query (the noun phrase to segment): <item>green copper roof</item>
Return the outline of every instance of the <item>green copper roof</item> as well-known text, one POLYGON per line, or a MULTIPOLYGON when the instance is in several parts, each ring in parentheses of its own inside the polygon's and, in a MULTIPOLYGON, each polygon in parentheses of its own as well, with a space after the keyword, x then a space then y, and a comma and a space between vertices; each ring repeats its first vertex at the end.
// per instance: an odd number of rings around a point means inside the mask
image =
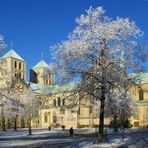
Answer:
POLYGON ((79 82, 72 82, 74 83, 69 83, 61 85, 46 86, 38 85, 40 84, 31 83, 31 85, 30 85, 32 89, 35 93, 39 93, 47 95, 51 95, 60 93, 69 92, 76 90, 77 86, 78 86, 79 82))
MULTIPOLYGON (((34 92, 43 94, 48 95, 61 93, 65 92, 69 92, 77 90, 78 86, 81 83, 79 82, 72 82, 74 83, 69 83, 61 85, 46 86, 38 85, 40 84, 31 83, 31 88, 32 88, 34 92)), ((138 84, 141 83, 148 83, 148 72, 142 72, 144 73, 134 74, 130 74, 129 77, 131 77, 133 80, 134 81, 138 84)), ((146 102, 142 101, 140 101, 136 103, 148 103, 146 100, 146 102)))
POLYGON ((31 87, 34 92, 37 93, 48 95, 49 93, 47 90, 47 86, 43 86, 35 83, 31 83, 30 87, 31 87))
POLYGON ((148 105, 148 100, 141 100, 137 101, 138 104, 141 105, 148 105))
POLYGON ((148 72, 143 72, 139 73, 136 74, 136 73, 129 74, 129 77, 131 77, 135 83, 139 84, 142 83, 148 83, 148 72))
POLYGON ((40 61, 40 62, 35 65, 32 69, 40 68, 49 67, 49 65, 43 60, 40 61))
POLYGON ((18 59, 22 61, 25 61, 12 49, 10 50, 6 53, 6 54, 1 57, 1 58, 5 59, 6 58, 12 57, 13 58, 18 59))
POLYGON ((61 85, 56 85, 49 87, 48 88, 49 92, 52 94, 60 93, 67 92, 75 91, 77 89, 79 82, 72 82, 74 83, 69 83, 61 85))

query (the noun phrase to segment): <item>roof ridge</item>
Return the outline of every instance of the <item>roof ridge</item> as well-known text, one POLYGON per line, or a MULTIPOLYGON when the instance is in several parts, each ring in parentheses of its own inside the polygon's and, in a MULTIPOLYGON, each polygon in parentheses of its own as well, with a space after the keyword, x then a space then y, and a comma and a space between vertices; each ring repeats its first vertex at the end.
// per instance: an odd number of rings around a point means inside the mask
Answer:
POLYGON ((11 49, 0 58, 4 59, 10 57, 18 59, 22 61, 24 61, 24 60, 18 53, 17 54, 15 50, 11 49))
POLYGON ((40 68, 49 67, 49 66, 43 59, 39 61, 32 69, 40 68))

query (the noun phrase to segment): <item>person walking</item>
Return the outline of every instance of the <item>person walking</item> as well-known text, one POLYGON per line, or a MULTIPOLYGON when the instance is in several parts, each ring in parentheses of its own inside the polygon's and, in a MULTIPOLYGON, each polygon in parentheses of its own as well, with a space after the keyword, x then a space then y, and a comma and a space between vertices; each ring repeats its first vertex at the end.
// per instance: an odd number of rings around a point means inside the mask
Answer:
POLYGON ((123 141, 125 137, 125 128, 123 127, 119 130, 121 130, 121 134, 123 141))
POLYGON ((48 128, 49 132, 51 129, 50 125, 48 128))
POLYGON ((72 126, 69 131, 70 133, 70 137, 74 138, 73 137, 73 133, 74 135, 73 128, 72 126))

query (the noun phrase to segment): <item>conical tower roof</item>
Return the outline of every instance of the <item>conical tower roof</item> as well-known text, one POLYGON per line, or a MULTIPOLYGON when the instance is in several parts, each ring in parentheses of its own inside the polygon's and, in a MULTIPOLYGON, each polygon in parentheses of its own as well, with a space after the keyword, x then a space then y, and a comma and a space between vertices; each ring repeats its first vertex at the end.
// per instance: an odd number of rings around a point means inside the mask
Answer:
POLYGON ((24 61, 24 59, 19 56, 12 48, 11 50, 9 50, 6 54, 1 57, 3 59, 11 57, 17 59, 22 60, 20 61, 24 61))
POLYGON ((36 64, 32 69, 41 68, 45 68, 50 66, 43 60, 42 60, 36 64))

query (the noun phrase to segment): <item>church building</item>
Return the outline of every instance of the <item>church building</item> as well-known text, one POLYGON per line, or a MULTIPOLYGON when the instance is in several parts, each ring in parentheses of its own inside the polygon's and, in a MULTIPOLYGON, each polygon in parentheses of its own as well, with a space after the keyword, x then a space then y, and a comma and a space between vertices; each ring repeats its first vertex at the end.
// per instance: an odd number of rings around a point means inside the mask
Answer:
MULTIPOLYGON (((48 126, 55 127, 59 127, 63 126, 66 128, 75 127, 73 128, 84 127, 93 127, 98 126, 99 120, 99 113, 97 103, 94 99, 88 96, 83 98, 81 98, 79 93, 75 93, 75 95, 69 95, 75 92, 77 86, 78 86, 79 82, 75 82, 62 85, 55 84, 54 79, 54 72, 44 60, 40 60, 30 71, 30 86, 36 95, 38 99, 40 104, 39 111, 39 115, 36 120, 32 122, 33 127, 47 128, 48 126)), ((137 85, 130 88, 129 90, 135 98, 138 106, 138 110, 139 114, 137 116, 130 119, 131 124, 136 127, 142 127, 148 125, 148 72, 146 72, 141 75, 136 83, 137 85)), ((1 59, 5 59, 4 61, 2 60, 2 65, 8 69, 10 74, 10 80, 17 76, 21 79, 22 87, 23 88, 25 87, 23 83, 28 83, 26 79, 26 61, 17 54, 14 50, 11 50, 1 57, 1 59)), ((105 124, 109 126, 110 119, 105 118, 105 124)), ((20 126, 21 128, 21 123, 20 126)))

